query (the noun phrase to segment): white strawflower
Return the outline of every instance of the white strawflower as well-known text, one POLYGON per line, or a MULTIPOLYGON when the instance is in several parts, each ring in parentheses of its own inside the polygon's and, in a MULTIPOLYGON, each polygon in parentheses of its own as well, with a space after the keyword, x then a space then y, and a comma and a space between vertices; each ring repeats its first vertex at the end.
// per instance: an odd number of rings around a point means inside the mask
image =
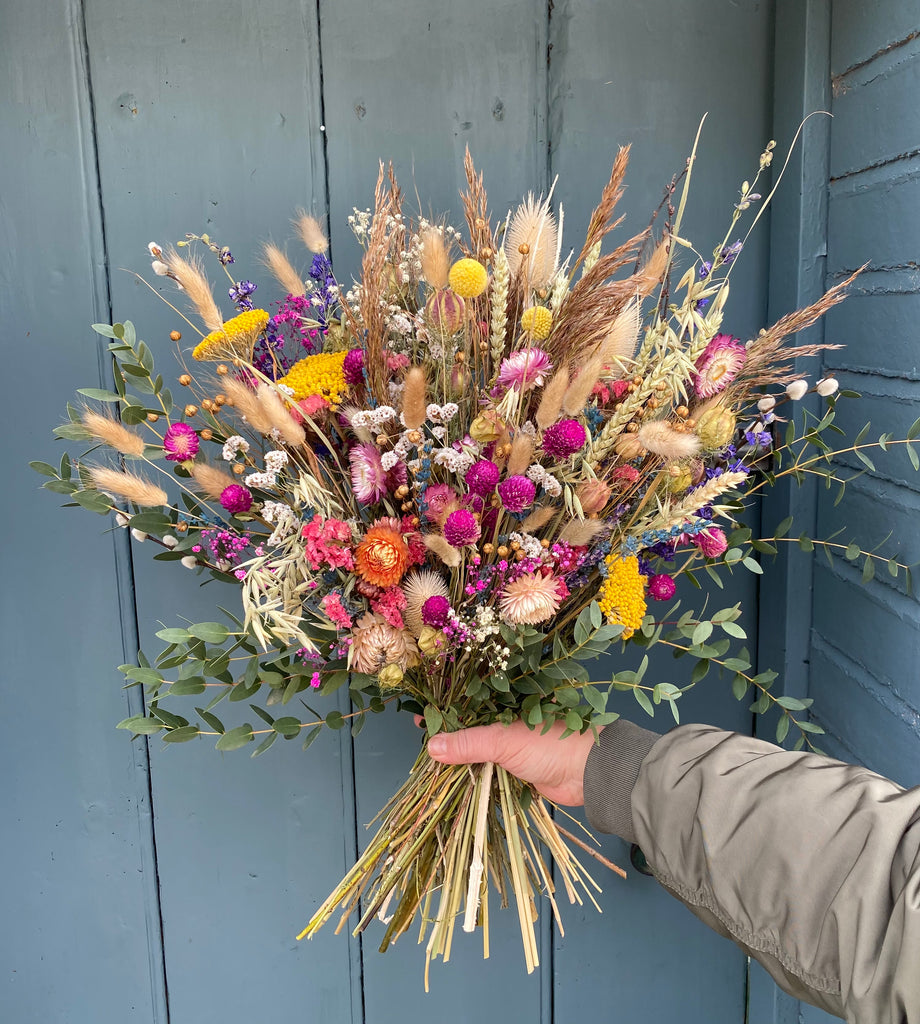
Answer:
POLYGON ((800 400, 804 396, 808 390, 808 381, 801 379, 792 382, 786 386, 786 393, 789 398, 794 401, 800 400))

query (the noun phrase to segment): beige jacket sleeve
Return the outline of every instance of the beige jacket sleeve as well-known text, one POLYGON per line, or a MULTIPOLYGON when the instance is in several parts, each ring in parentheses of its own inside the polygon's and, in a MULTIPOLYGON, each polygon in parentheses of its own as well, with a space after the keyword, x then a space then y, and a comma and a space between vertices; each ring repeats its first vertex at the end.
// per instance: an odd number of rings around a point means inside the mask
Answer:
POLYGON ((787 751, 763 741, 701 725, 682 726, 662 737, 621 720, 605 728, 585 767, 586 814, 594 827, 639 844, 658 881, 710 926, 729 937, 760 962, 786 992, 855 1024, 920 1024, 920 786, 907 791, 869 770, 808 753, 787 751))

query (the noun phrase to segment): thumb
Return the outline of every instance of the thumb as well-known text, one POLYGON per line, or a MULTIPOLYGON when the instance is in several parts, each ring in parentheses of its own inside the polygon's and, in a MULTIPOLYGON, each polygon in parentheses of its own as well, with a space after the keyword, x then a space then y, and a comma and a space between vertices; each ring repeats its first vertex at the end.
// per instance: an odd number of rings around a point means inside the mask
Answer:
POLYGON ((450 764, 473 764, 491 761, 500 761, 505 748, 504 739, 505 727, 499 724, 476 726, 451 733, 440 733, 429 740, 428 751, 433 760, 450 764))

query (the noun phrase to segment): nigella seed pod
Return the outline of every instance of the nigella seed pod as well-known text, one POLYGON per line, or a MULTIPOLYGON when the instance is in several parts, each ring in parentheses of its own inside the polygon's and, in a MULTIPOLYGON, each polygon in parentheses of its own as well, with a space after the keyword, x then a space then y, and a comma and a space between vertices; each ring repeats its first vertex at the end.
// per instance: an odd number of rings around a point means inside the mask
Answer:
POLYGON ((450 288, 443 288, 434 293, 428 300, 425 307, 426 319, 430 330, 443 337, 448 337, 457 333, 462 329, 466 315, 466 307, 463 299, 450 288))
POLYGON ((720 406, 715 406, 703 412, 696 424, 696 433, 705 449, 711 451, 716 451, 730 443, 734 434, 736 426, 736 418, 730 410, 720 406))

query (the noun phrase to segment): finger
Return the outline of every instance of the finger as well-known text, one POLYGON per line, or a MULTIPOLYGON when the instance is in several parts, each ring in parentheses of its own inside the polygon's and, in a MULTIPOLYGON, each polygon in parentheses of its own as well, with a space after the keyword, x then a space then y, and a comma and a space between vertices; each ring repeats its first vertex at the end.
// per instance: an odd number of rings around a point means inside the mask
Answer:
POLYGON ((505 751, 506 743, 506 727, 499 724, 484 726, 477 726, 451 733, 441 733, 429 740, 428 749, 430 755, 433 759, 444 763, 461 764, 472 764, 490 761, 500 762, 505 751))
POLYGON ((413 718, 415 726, 419 728, 424 728, 424 720, 422 716, 418 714, 414 714, 413 718))

